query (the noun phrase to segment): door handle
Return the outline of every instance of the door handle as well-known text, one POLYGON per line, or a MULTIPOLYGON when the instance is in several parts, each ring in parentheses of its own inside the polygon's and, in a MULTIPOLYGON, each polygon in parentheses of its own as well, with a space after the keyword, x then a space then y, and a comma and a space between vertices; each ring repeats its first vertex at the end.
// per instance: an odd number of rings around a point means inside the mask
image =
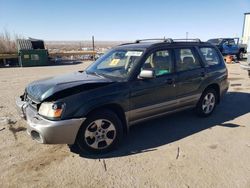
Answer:
POLYGON ((170 78, 168 79, 166 79, 165 82, 166 84, 171 85, 174 83, 174 79, 170 78))
POLYGON ((205 77, 206 73, 205 72, 201 72, 200 75, 201 77, 205 77))

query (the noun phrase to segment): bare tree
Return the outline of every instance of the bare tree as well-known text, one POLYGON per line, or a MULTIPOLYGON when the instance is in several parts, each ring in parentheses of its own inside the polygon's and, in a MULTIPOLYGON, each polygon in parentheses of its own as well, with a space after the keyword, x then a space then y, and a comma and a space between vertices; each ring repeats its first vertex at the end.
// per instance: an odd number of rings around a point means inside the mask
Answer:
POLYGON ((16 53, 17 51, 16 42, 15 44, 15 39, 19 38, 19 36, 15 34, 11 35, 11 33, 6 29, 5 28, 3 32, 0 32, 0 53, 16 53))

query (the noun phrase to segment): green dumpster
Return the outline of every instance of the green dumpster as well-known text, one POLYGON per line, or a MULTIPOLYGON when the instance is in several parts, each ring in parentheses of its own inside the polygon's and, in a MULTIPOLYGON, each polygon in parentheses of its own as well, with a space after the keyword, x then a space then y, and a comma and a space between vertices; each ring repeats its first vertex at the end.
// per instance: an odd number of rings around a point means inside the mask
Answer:
POLYGON ((42 66, 47 65, 49 64, 48 57, 48 50, 46 50, 44 45, 44 41, 38 39, 34 39, 30 38, 28 39, 17 39, 17 45, 19 57, 19 64, 21 67, 36 66, 42 66))
POLYGON ((47 65, 49 64, 48 57, 48 51, 43 49, 37 49, 35 50, 19 50, 19 64, 21 67, 36 66, 42 66, 47 65))

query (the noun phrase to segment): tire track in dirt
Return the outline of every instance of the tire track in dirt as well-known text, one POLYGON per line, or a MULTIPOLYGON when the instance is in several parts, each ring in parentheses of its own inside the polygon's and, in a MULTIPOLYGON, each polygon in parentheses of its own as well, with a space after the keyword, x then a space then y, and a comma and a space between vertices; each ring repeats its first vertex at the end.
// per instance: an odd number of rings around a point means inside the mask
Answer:
POLYGON ((26 161, 24 161, 18 164, 15 168, 15 173, 20 173, 34 171, 39 171, 45 168, 53 163, 57 162, 58 163, 62 161, 67 157, 71 155, 70 154, 68 151, 63 150, 64 145, 54 145, 56 146, 52 146, 48 149, 44 151, 42 151, 38 153, 30 159, 26 161))

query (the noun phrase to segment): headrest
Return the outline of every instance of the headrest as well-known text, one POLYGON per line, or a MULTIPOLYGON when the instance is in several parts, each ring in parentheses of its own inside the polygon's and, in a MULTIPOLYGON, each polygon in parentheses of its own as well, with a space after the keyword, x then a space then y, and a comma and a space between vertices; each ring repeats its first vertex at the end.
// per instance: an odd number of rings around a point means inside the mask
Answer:
POLYGON ((164 56, 166 57, 160 56, 154 56, 153 58, 153 62, 156 63, 168 63, 170 58, 168 57, 170 56, 164 56))
POLYGON ((194 61, 193 57, 184 57, 183 59, 183 63, 186 64, 193 64, 194 62, 194 61))

